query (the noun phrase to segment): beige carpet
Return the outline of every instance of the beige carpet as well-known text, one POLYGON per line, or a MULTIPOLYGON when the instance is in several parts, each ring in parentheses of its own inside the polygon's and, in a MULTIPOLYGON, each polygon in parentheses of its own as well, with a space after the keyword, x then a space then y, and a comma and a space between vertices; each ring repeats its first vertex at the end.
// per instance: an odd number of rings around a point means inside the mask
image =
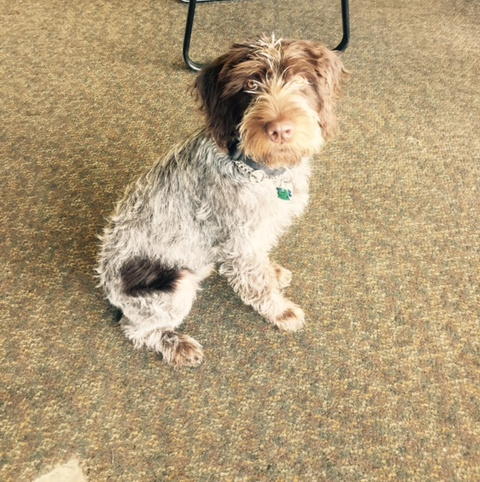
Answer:
MULTIPOLYGON (((184 327, 205 346, 205 362, 199 369, 173 370, 148 351, 135 351, 115 325, 113 313, 95 286, 96 236, 126 184, 202 122, 186 89, 195 76, 184 68, 181 55, 186 6, 173 0, 84 0, 76 2, 53 0, 8 0, 0 6, 0 150, 1 356, 0 481, 30 481, 75 458, 88 481, 197 481, 242 480, 355 481, 359 480, 480 481, 480 79, 480 3, 476 0, 367 0, 351 2, 352 39, 343 59, 352 74, 341 107, 341 134, 321 153, 315 167, 310 208, 274 254, 295 276, 288 295, 306 310, 307 328, 297 335, 277 333, 239 300, 218 275, 209 279, 184 327)), ((323 40, 333 48, 341 38, 339 2, 246 0, 199 6, 191 55, 197 61, 212 58, 231 42, 261 32, 323 40)))

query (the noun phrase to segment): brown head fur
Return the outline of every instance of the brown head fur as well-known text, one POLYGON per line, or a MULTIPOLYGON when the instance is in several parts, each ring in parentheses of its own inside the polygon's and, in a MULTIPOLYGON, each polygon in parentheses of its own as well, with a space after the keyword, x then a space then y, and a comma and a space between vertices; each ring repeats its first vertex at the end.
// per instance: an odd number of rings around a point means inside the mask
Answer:
POLYGON ((319 149, 325 138, 331 137, 336 129, 335 104, 340 91, 340 84, 346 73, 340 60, 336 53, 315 42, 262 38, 252 43, 234 44, 229 51, 215 60, 199 74, 194 85, 202 110, 206 113, 207 130, 221 148, 226 148, 230 142, 240 137, 242 151, 256 160, 272 167, 294 165, 304 156, 313 154, 319 149), (288 135, 278 138, 277 125, 291 127, 288 135))

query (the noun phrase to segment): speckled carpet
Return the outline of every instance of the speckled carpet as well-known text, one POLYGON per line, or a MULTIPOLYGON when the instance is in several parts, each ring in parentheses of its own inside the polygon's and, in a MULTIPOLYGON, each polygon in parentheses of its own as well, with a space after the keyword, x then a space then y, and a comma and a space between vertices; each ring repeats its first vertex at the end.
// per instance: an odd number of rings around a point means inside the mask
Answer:
MULTIPOLYGON (((350 481, 415 480, 480 481, 480 3, 475 0, 369 0, 351 2, 352 39, 343 59, 351 74, 340 110, 341 134, 326 147, 316 162, 309 210, 276 250, 275 258, 294 272, 294 281, 288 295, 305 308, 307 329, 295 335, 280 334, 239 301, 224 280, 215 275, 208 280, 184 326, 205 348, 205 360, 201 368, 174 370, 147 351, 135 351, 116 326, 113 312, 95 286, 96 237, 127 183, 202 123, 187 90, 195 75, 184 67, 181 55, 187 5, 171 0, 102 1, 6 0, 0 7, 1 129, 0 153, 1 351, 0 481, 31 481, 74 459, 88 481, 186 481, 249 480, 350 481)), ((191 56, 199 62, 219 54, 229 43, 262 32, 321 40, 333 48, 341 38, 339 2, 248 0, 199 5, 191 56)))

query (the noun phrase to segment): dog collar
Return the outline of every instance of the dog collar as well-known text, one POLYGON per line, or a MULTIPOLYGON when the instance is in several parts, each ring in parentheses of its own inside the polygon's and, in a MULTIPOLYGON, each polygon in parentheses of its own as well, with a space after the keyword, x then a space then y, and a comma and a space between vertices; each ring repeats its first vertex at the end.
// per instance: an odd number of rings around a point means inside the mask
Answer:
POLYGON ((247 166, 251 169, 255 171, 262 171, 269 177, 274 177, 282 175, 286 172, 286 168, 271 169, 263 165, 256 162, 251 158, 243 154, 239 148, 239 141, 237 138, 229 147, 229 154, 231 158, 235 161, 241 162, 247 166))
POLYGON ((238 169, 247 174, 252 182, 261 182, 267 179, 274 181, 276 188, 278 198, 284 200, 290 200, 292 196, 292 191, 291 174, 289 170, 285 168, 271 169, 256 162, 251 158, 243 154, 238 147, 239 143, 239 139, 236 139, 229 147, 229 153, 230 157, 238 168, 238 169))

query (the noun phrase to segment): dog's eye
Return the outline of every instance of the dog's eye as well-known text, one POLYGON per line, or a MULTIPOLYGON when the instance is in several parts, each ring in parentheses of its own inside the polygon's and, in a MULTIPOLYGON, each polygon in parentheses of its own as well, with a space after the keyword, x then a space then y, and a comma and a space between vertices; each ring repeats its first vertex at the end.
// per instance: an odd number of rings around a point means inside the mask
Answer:
POLYGON ((254 91, 258 90, 259 86, 258 82, 257 82, 253 80, 248 80, 245 85, 245 89, 249 91, 254 91))

